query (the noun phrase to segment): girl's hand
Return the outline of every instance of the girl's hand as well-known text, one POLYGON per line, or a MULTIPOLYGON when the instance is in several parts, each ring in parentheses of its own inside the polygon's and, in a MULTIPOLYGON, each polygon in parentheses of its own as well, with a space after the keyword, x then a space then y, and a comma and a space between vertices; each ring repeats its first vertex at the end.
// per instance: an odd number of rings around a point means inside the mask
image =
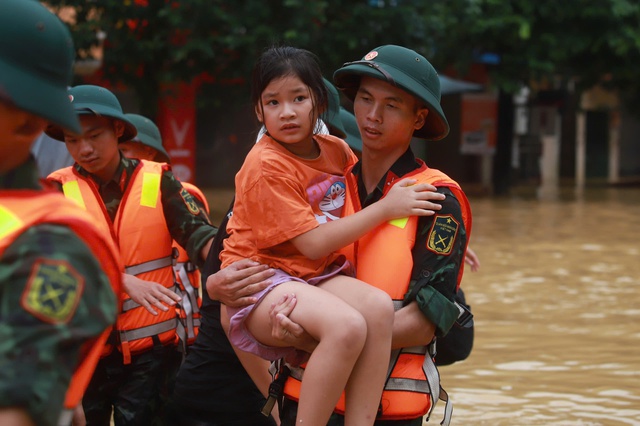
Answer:
POLYGON ((374 204, 380 204, 380 208, 384 209, 384 213, 388 220, 410 216, 431 216, 437 211, 441 209, 441 205, 437 202, 445 199, 445 195, 440 193, 436 192, 437 188, 427 183, 416 184, 416 179, 403 179, 392 187, 384 198, 374 204))
POLYGON ((480 267, 480 262, 479 258, 475 252, 469 247, 467 247, 467 249, 464 260, 466 264, 470 265, 471 271, 474 272, 478 271, 480 267))

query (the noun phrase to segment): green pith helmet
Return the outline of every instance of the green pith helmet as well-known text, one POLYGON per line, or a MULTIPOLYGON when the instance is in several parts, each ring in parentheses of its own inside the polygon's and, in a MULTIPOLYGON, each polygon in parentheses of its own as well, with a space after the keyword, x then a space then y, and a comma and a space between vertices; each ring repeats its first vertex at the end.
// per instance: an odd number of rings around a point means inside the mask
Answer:
POLYGON ((346 63, 334 73, 333 77, 337 87, 342 90, 349 99, 353 100, 357 91, 362 76, 368 76, 382 80, 402 89, 424 102, 429 111, 424 126, 414 132, 414 137, 430 140, 439 140, 445 137, 449 132, 449 125, 440 105, 441 94, 438 74, 432 65, 421 55, 412 50, 397 45, 385 45, 374 49, 365 55, 362 60, 346 63))
POLYGON ((67 89, 73 78, 73 63, 75 52, 72 39, 67 28, 58 17, 53 14, 37 1, 29 0, 0 0, 0 98, 20 109, 41 117, 63 128, 73 131, 80 131, 80 125, 67 96, 67 89))
POLYGON ((340 117, 341 121, 344 126, 346 135, 345 139, 348 145, 355 151, 362 152, 362 142, 360 133, 355 116, 350 112, 345 109, 346 108, 340 107, 340 117))
POLYGON ((334 85, 330 81, 325 78, 323 78, 328 91, 329 98, 328 99, 328 109, 320 117, 329 128, 331 134, 345 139, 346 133, 340 118, 340 96, 338 91, 334 85))
MULTIPOLYGON (((80 85, 68 89, 68 97, 76 114, 81 115, 90 115, 103 116, 121 121, 124 125, 124 133, 119 137, 118 142, 124 142, 133 139, 137 133, 136 127, 124 116, 121 106, 117 98, 112 92, 105 88, 93 85, 80 85)), ((56 125, 51 125, 46 129, 46 134, 55 139, 62 141, 64 140, 64 136, 62 128, 56 125)))
POLYGON ((156 150, 157 153, 155 161, 162 162, 171 162, 168 154, 163 146, 161 134, 158 128, 153 121, 146 117, 136 114, 127 113, 125 116, 137 129, 137 136, 132 139, 133 142, 139 142, 156 150))

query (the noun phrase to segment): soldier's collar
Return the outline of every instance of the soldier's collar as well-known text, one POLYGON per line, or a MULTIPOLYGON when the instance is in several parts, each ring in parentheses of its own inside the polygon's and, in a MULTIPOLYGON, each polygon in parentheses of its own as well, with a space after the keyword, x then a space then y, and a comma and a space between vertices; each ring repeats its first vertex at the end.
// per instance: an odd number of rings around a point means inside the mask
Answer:
POLYGON ((378 183, 376 188, 383 194, 386 186, 396 180, 416 169, 419 165, 410 147, 396 160, 396 161, 378 183))
POLYGON ((76 162, 74 166, 78 172, 83 176, 87 177, 93 180, 97 185, 101 187, 107 185, 111 182, 115 182, 117 184, 122 187, 123 176, 131 175, 128 173, 124 173, 136 167, 138 160, 132 160, 126 157, 120 153, 120 161, 116 170, 116 171, 110 180, 104 181, 97 176, 91 173, 84 169, 76 162))
POLYGON ((352 168, 352 173, 357 176, 358 182, 358 189, 361 200, 361 205, 364 206, 379 200, 385 192, 386 185, 403 176, 411 172, 420 166, 415 157, 410 146, 396 161, 378 183, 372 194, 367 194, 366 191, 362 174, 362 169, 361 160, 352 168))

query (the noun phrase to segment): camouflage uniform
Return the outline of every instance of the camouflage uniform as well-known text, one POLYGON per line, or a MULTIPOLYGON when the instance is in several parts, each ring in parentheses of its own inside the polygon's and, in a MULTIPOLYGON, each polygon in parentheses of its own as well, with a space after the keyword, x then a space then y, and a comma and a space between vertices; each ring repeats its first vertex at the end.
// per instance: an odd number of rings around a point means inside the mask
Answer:
MULTIPOLYGON (((0 261, 0 407, 24 407, 37 425, 56 425, 70 379, 78 363, 81 347, 89 338, 97 335, 114 323, 117 309, 116 300, 109 281, 92 252, 82 240, 66 227, 42 224, 27 230, 6 249, 0 261), (31 281, 45 278, 51 289, 57 290, 57 300, 73 297, 77 298, 77 304, 73 316, 65 323, 50 321, 41 314, 39 319, 32 311, 23 309, 24 296, 32 297, 39 302, 36 306, 52 308, 52 313, 60 308, 42 287, 28 285, 31 281), (83 292, 75 294, 74 290, 81 284, 72 274, 66 274, 41 276, 44 272, 34 267, 35 262, 44 259, 67 262, 86 282, 83 292), (56 278, 65 281, 65 286, 57 285, 56 278)), ((28 162, 0 177, 0 190, 41 189, 38 180, 38 173, 34 160, 30 158, 28 162)))
MULTIPOLYGON (((427 216, 419 218, 416 240, 412 253, 414 264, 407 297, 416 284, 426 279, 429 284, 420 288, 415 296, 422 313, 436 325, 436 336, 442 336, 452 327, 458 315, 458 310, 452 302, 455 293, 458 271, 463 261, 467 238, 466 228, 462 225, 458 228, 450 255, 439 255, 428 249, 428 241, 437 217, 452 215, 459 223, 463 223, 462 215, 459 203, 449 188, 441 187, 437 191, 445 194, 447 198, 441 202, 443 208, 432 216, 427 216)), ((358 178, 360 201, 363 208, 381 200, 386 182, 396 176, 401 177, 411 173, 417 166, 416 160, 410 148, 397 160, 371 193, 367 194, 360 172, 360 162, 351 171, 358 178)), ((281 413, 282 426, 294 425, 297 412, 297 403, 285 398, 284 407, 281 413)), ((422 426, 423 417, 417 419, 376 421, 374 426, 422 426)), ((326 426, 344 426, 344 416, 334 413, 326 426)))
MULTIPOLYGON (((418 219, 416 237, 411 249, 412 269, 409 287, 404 299, 404 307, 415 300, 421 312, 435 327, 435 337, 445 336, 457 320, 460 312, 454 302, 459 282, 459 272, 463 265, 470 229, 466 229, 463 217, 463 201, 457 199, 453 191, 445 186, 434 183, 438 191, 447 197, 440 203, 443 207, 432 216, 423 216, 418 219), (442 225, 442 220, 452 217, 455 226, 446 227, 442 225), (441 240, 448 241, 446 251, 436 244, 441 240)), ((422 125, 414 129, 412 137, 427 140, 440 140, 449 133, 449 125, 440 105, 440 85, 437 73, 428 60, 415 52, 400 46, 388 45, 373 49, 359 61, 346 63, 332 75, 336 85, 354 104, 354 112, 358 114, 356 94, 361 88, 362 77, 380 80, 413 96, 421 107, 428 108, 428 114, 424 116, 422 125)), ((380 200, 385 192, 385 188, 394 180, 412 176, 412 172, 423 166, 415 158, 410 146, 410 140, 394 134, 389 136, 384 131, 378 143, 390 152, 392 148, 406 150, 400 155, 393 154, 394 162, 372 190, 368 191, 362 175, 364 167, 362 161, 356 164, 350 172, 356 178, 359 207, 364 208, 380 200)), ((295 425, 297 403, 286 398, 281 413, 281 426, 295 425)), ((423 416, 418 418, 403 420, 378 420, 373 423, 377 426, 422 426, 423 416)), ((344 426, 344 417, 334 413, 327 426, 344 426)), ((376 148, 367 146, 368 139, 363 136, 363 152, 366 156, 369 150, 376 152, 376 148)), ((444 418, 441 424, 448 424, 451 406, 447 405, 444 418)), ((370 162, 375 166, 386 165, 374 159, 370 162)), ((368 110, 362 104, 360 114, 369 114, 368 110)), ((384 130, 390 133, 397 129, 392 125, 384 130)), ((371 105, 379 101, 372 95, 371 105)), ((394 366, 389 372, 397 371, 394 366)), ((432 397, 432 407, 436 403, 432 397)))
MULTIPOLYGON (((114 350, 107 356, 101 359, 83 400, 83 404, 88 424, 102 424, 98 419, 110 419, 112 406, 115 425, 163 425, 164 410, 169 392, 183 356, 177 351, 175 346, 164 346, 158 341, 154 348, 141 354, 133 355, 131 364, 125 365, 120 351, 114 350)), ((201 259, 200 252, 205 244, 215 235, 217 229, 211 226, 205 210, 200 208, 192 195, 188 193, 176 179, 171 171, 167 171, 162 174, 161 182, 162 204, 168 228, 173 239, 185 248, 191 259, 201 259)), ((89 173, 77 164, 74 166, 79 174, 95 181, 110 218, 114 220, 124 193, 130 182, 130 178, 140 161, 136 159, 129 159, 121 155, 120 163, 116 172, 111 180, 104 182, 89 173)), ((117 344, 116 335, 112 334, 110 341, 117 344)))
MULTIPOLYGON (((181 183, 177 180, 171 171, 165 171, 161 180, 162 204, 167 220, 167 225, 171 235, 189 254, 190 259, 198 259, 198 264, 202 263, 200 252, 203 247, 216 234, 216 229, 210 225, 210 220, 204 209, 198 208, 199 204, 191 194, 183 188, 181 183), (197 215, 191 212, 198 210, 197 215)), ((114 220, 124 192, 128 185, 133 172, 139 163, 138 159, 131 159, 121 156, 120 164, 111 181, 104 182, 89 173, 77 164, 74 167, 81 175, 93 179, 99 188, 100 194, 111 219, 114 220)))
POLYGON ((1 0, 0 6, 0 147, 3 157, 0 163, 0 233, 2 244, 0 262, 0 419, 16 418, 41 426, 63 425, 70 422, 70 412, 79 402, 85 382, 76 378, 86 378, 91 372, 93 357, 101 348, 103 334, 114 323, 119 306, 114 289, 120 292, 121 276, 117 271, 120 266, 115 247, 94 247, 90 241, 100 242, 100 236, 91 232, 89 222, 81 218, 84 213, 78 209, 78 217, 74 219, 73 206, 61 197, 59 204, 55 199, 57 194, 46 193, 39 184, 36 163, 28 154, 39 133, 49 124, 75 132, 82 130, 67 94, 67 87, 72 82, 75 51, 69 30, 61 20, 36 0, 1 0), (40 192, 45 197, 53 210, 42 212, 38 206, 40 192))

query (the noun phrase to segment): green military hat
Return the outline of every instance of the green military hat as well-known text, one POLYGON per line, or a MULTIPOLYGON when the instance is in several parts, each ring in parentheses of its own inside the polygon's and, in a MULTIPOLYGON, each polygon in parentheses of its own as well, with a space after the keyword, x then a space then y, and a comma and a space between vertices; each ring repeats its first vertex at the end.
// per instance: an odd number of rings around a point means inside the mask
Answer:
POLYGON ((348 145, 355 151, 362 152, 362 141, 356 119, 354 115, 343 107, 340 107, 340 118, 345 130, 346 135, 345 139, 348 145))
MULTIPOLYGON (((75 113, 79 115, 86 115, 90 114, 98 116, 103 116, 121 121, 124 125, 124 131, 118 142, 124 142, 133 139, 137 133, 136 127, 125 117, 120 104, 117 98, 112 92, 105 88, 93 85, 80 85, 68 89, 68 96, 75 113)), ((47 128, 46 133, 51 137, 58 140, 63 141, 64 137, 63 131, 61 127, 56 125, 52 125, 47 128)))
POLYGON ((328 109, 320 117, 330 129, 330 133, 341 138, 346 138, 346 133, 340 118, 340 96, 338 91, 334 85, 330 81, 325 78, 323 78, 325 84, 328 90, 328 109))
POLYGON ((414 132, 414 137, 430 140, 439 140, 445 137, 449 132, 449 126, 440 104, 441 95, 439 78, 436 71, 426 58, 411 49, 394 45, 386 45, 376 48, 365 55, 362 60, 346 63, 334 73, 334 80, 337 86, 352 100, 354 99, 362 76, 368 76, 382 80, 402 89, 424 102, 429 111, 425 125, 414 132))
POLYGON ((0 98, 23 110, 39 116, 60 127, 74 131, 80 131, 80 125, 67 96, 67 89, 73 78, 73 64, 75 52, 70 32, 61 20, 36 0, 0 0, 0 98))
POLYGON ((160 162, 170 162, 170 158, 164 147, 163 147, 161 134, 158 128, 153 121, 146 117, 136 114, 127 113, 125 116, 137 129, 137 136, 131 140, 137 142, 139 142, 156 150, 158 154, 157 155, 156 160, 160 162))

